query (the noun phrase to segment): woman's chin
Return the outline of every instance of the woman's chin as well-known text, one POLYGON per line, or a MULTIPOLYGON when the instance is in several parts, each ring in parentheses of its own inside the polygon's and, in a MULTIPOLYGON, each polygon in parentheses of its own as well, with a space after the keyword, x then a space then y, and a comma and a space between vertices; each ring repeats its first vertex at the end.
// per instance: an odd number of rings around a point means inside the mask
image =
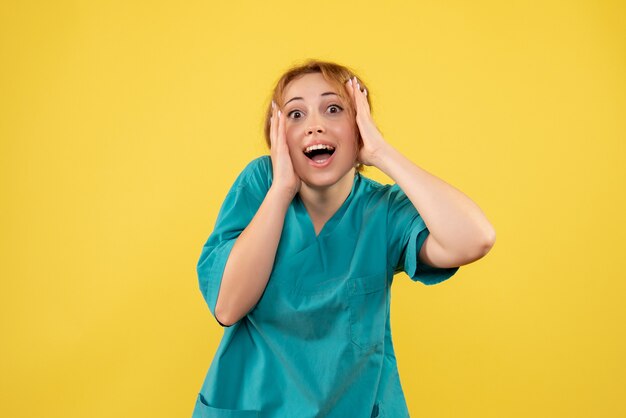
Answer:
POLYGON ((341 181, 347 175, 352 171, 349 168, 348 171, 344 173, 339 173, 335 170, 331 170, 323 173, 319 172, 312 174, 308 173, 302 173, 300 176, 302 183, 311 189, 327 189, 335 185, 341 181))
POLYGON ((305 185, 310 189, 314 189, 318 190, 327 189, 337 183, 337 181, 332 179, 325 181, 318 179, 313 180, 303 179, 302 181, 304 185, 305 185))

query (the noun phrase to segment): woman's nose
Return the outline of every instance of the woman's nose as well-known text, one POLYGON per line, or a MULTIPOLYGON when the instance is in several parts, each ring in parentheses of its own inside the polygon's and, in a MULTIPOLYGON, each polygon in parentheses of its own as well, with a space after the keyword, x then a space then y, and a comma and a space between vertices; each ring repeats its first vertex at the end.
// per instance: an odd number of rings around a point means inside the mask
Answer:
POLYGON ((320 120, 319 116, 313 115, 312 114, 308 121, 309 124, 306 130, 308 136, 309 135, 310 135, 314 133, 314 132, 319 133, 324 133, 325 129, 320 121, 320 120))
POLYGON ((307 128, 307 134, 310 135, 314 133, 314 132, 318 133, 322 133, 324 132, 324 128, 320 125, 312 125, 307 128))

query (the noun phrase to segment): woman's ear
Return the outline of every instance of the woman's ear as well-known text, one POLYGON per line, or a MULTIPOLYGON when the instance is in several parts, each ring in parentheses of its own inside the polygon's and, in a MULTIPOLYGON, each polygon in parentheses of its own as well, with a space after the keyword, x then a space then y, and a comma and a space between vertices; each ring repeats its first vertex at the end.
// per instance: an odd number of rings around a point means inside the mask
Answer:
POLYGON ((360 152, 363 146, 362 137, 361 139, 360 133, 357 133, 356 142, 357 147, 356 147, 354 159, 355 163, 354 162, 355 167, 358 167, 361 163, 359 159, 360 152))

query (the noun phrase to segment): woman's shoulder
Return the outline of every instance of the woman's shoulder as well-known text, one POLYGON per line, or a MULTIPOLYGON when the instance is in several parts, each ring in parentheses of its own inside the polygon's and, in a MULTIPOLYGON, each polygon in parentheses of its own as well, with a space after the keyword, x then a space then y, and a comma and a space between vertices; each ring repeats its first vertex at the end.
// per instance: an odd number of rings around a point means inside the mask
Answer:
POLYGON ((357 177, 362 184, 363 188, 369 192, 377 192, 385 189, 390 185, 380 183, 377 181, 364 175, 361 173, 357 173, 357 177))
POLYGON ((247 164, 237 177, 233 189, 244 188, 248 189, 254 192, 259 192, 264 194, 269 188, 272 182, 272 177, 273 173, 271 163, 271 159, 269 155, 264 155, 254 159, 247 164))
POLYGON ((248 163, 244 169, 242 173, 246 173, 249 175, 272 175, 271 157, 268 155, 262 155, 262 156, 255 158, 248 163))
POLYGON ((396 184, 384 184, 379 182, 360 173, 358 173, 359 180, 361 185, 362 192, 369 195, 373 195, 382 196, 391 194, 396 193, 399 188, 396 184))
POLYGON ((358 174, 361 185, 361 195, 370 203, 381 203, 392 204, 397 201, 406 198, 406 196, 400 187, 396 184, 384 184, 358 173, 358 174))

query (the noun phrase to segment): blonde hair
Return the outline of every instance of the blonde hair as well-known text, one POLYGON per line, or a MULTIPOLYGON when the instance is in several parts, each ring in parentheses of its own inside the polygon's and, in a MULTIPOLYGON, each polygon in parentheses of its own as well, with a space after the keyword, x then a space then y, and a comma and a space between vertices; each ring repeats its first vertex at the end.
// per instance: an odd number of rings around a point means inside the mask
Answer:
MULTIPOLYGON (((317 73, 321 73, 326 80, 337 89, 339 96, 343 98, 347 106, 347 110, 353 120, 356 115, 356 110, 353 105, 346 83, 351 77, 357 77, 359 83, 362 89, 367 87, 362 78, 349 68, 333 62, 310 59, 303 64, 295 66, 286 71, 279 79, 273 91, 271 99, 267 105, 267 109, 264 126, 264 134, 267 146, 271 148, 270 127, 270 121, 272 114, 272 107, 271 105, 272 99, 281 109, 283 105, 283 95, 286 88, 290 82, 299 77, 308 74, 317 73)), ((357 127, 357 140, 358 148, 360 149, 362 142, 360 133, 357 127)), ((368 93, 366 97, 371 110, 370 88, 366 88, 368 93)), ((356 167, 357 171, 362 171, 363 166, 360 162, 356 167)))

